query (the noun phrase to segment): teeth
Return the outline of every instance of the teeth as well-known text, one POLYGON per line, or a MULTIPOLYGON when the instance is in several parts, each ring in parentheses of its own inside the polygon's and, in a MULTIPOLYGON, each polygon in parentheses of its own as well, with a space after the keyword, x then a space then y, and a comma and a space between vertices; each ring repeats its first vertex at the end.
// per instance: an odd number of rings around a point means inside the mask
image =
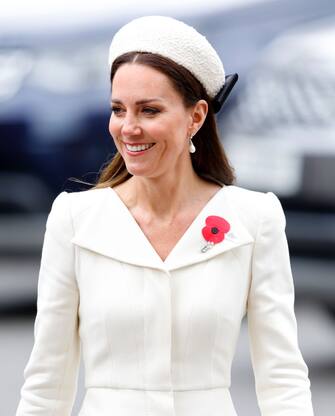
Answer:
POLYGON ((151 144, 135 145, 134 146, 127 144, 126 145, 127 150, 131 151, 133 152, 146 150, 150 148, 154 145, 152 142, 151 144))

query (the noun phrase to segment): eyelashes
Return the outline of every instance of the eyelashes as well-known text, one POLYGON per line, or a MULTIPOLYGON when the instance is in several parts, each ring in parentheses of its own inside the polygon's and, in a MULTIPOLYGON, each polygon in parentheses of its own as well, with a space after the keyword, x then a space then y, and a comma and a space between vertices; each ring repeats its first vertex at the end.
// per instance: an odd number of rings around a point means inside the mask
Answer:
MULTIPOLYGON (((143 107, 145 108, 141 109, 141 112, 148 115, 154 115, 160 113, 160 110, 156 108, 148 107, 143 107)), ((111 108, 112 112, 116 115, 119 115, 126 111, 124 110, 118 106, 112 106, 111 108)))
POLYGON ((118 114, 120 113, 122 109, 119 107, 113 106, 112 105, 111 110, 114 114, 118 114))

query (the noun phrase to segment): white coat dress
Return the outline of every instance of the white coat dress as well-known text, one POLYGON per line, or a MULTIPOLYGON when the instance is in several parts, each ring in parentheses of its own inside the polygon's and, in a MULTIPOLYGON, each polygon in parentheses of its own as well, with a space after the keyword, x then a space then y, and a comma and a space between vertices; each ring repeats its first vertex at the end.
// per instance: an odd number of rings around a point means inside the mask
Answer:
POLYGON ((251 353, 258 404, 262 416, 313 416, 308 371, 297 342, 297 328, 294 310, 294 290, 285 227, 286 219, 276 194, 252 191, 235 185, 223 186, 203 208, 164 261, 158 255, 126 206, 112 188, 96 189, 71 193, 62 192, 55 199, 47 221, 39 275, 37 313, 34 330, 34 346, 24 372, 24 381, 16 416, 70 416, 75 398, 79 363, 82 354, 85 371, 85 395, 79 416, 237 416, 229 391, 232 363, 242 318, 247 314, 251 353), (201 232, 207 216, 222 216, 232 227, 226 238, 205 252, 200 251, 206 242, 201 232))

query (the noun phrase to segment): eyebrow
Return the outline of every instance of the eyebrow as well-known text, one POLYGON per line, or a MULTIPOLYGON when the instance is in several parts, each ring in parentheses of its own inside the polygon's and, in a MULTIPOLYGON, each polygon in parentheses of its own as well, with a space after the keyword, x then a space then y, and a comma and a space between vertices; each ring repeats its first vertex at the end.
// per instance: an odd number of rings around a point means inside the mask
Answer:
MULTIPOLYGON (((135 104, 138 105, 144 104, 155 101, 164 101, 160 98, 156 97, 153 98, 145 99, 137 101, 136 102, 135 104)), ((114 103, 118 104, 122 104, 122 101, 118 99, 112 99, 111 102, 114 103)))

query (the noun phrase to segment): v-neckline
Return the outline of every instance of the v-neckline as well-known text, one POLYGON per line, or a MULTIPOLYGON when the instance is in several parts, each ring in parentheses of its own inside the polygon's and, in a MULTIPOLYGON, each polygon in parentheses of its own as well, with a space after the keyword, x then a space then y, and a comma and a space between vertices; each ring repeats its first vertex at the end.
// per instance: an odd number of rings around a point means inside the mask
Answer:
POLYGON ((119 203, 125 213, 141 235, 161 262, 161 263, 165 265, 172 255, 187 236, 191 231, 198 221, 203 215, 208 208, 217 198, 222 193, 224 189, 228 188, 228 185, 223 185, 215 194, 211 196, 209 200, 205 203, 198 213, 170 251, 163 261, 162 259, 144 232, 127 206, 116 191, 111 187, 106 188, 111 191, 115 198, 119 203))

